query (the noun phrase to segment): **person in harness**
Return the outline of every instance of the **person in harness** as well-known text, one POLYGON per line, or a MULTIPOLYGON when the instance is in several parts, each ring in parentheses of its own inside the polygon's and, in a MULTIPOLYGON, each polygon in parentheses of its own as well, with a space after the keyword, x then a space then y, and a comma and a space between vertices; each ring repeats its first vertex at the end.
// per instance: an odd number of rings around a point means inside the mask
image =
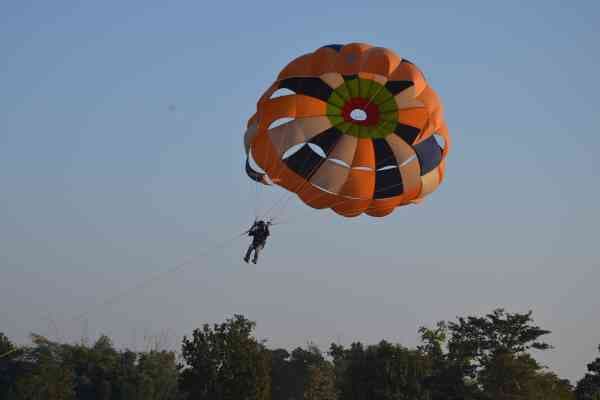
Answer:
POLYGON ((260 221, 255 221, 251 228, 248 231, 248 236, 252 236, 253 239, 245 255, 244 260, 248 264, 251 255, 254 250, 254 256, 252 262, 256 265, 259 253, 264 247, 267 239, 270 234, 269 229, 271 222, 266 222, 262 220, 258 220, 260 221))

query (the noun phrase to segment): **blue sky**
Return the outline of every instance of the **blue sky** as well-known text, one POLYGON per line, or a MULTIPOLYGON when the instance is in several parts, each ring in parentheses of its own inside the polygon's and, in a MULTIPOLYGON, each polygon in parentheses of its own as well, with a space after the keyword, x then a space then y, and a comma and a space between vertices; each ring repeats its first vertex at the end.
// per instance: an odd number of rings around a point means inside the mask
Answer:
POLYGON ((0 330, 22 344, 31 330, 64 341, 106 332, 121 346, 143 347, 144 335, 168 335, 171 346, 204 322, 218 322, 238 312, 258 322, 257 333, 272 346, 297 346, 312 340, 325 349, 332 340, 374 342, 384 338, 410 346, 417 344, 417 327, 461 315, 482 314, 502 306, 513 312, 533 311, 537 324, 554 332, 547 338, 557 348, 538 358, 565 378, 580 378, 600 342, 598 281, 600 276, 596 229, 600 221, 597 153, 600 148, 598 2, 442 2, 305 2, 287 5, 277 2, 182 2, 167 5, 159 2, 46 3, 19 1, 0 4, 0 219, 0 330), (328 211, 314 211, 293 198, 286 209, 287 224, 277 226, 258 266, 240 263, 246 240, 203 255, 203 251, 245 229, 257 205, 265 207, 281 198, 281 190, 265 190, 258 199, 243 172, 242 136, 246 119, 253 113, 256 100, 288 61, 325 44, 360 41, 390 48, 419 65, 442 98, 454 145, 443 186, 419 206, 402 208, 387 218, 344 219, 328 211), (189 258, 190 264, 106 306, 93 305, 189 258), (87 323, 71 319, 86 311, 87 323))

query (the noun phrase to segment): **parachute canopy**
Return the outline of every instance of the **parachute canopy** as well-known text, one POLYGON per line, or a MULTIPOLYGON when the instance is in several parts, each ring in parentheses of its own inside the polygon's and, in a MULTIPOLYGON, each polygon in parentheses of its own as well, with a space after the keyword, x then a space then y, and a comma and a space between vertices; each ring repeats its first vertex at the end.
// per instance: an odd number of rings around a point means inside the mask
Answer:
POLYGON ((438 95, 428 85, 422 72, 412 63, 388 49, 361 43, 353 43, 345 45, 328 45, 294 59, 281 71, 277 79, 258 100, 256 113, 249 119, 244 140, 247 158, 246 171, 251 179, 266 184, 274 183, 296 194, 305 203, 314 208, 330 208, 341 216, 352 217, 365 213, 372 216, 386 216, 396 207, 419 202, 438 187, 444 176, 445 160, 451 143, 438 95))

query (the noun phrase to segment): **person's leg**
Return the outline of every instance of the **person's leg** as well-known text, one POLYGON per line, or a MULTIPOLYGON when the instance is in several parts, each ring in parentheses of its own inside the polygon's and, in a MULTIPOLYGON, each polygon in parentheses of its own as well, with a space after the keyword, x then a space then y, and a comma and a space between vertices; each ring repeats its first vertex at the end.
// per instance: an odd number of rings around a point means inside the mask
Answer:
POLYGON ((264 247, 264 244, 256 246, 254 254, 253 263, 256 264, 257 262, 260 250, 264 247))
POLYGON ((247 251, 245 256, 244 259, 245 262, 248 262, 250 258, 253 248, 254 247, 253 244, 250 244, 247 251))

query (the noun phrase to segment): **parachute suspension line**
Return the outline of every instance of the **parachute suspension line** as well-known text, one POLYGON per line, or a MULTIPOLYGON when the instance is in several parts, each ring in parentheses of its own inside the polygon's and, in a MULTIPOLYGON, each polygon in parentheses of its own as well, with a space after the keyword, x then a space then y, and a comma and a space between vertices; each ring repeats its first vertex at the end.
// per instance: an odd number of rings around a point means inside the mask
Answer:
MULTIPOLYGON (((276 208, 282 206, 278 214, 282 214, 285 210, 286 206, 293 197, 308 184, 310 184, 309 180, 305 179, 292 190, 291 193, 284 193, 282 197, 265 213, 265 216, 270 213, 275 211, 276 208)), ((308 176, 312 175, 320 166, 320 164, 317 164, 309 171, 308 176)), ((300 169, 304 170, 309 160, 308 156, 303 162, 300 169)), ((273 221, 276 218, 272 218, 273 221)))
POLYGON ((273 203, 269 208, 265 210, 265 211, 260 217, 260 219, 264 219, 268 217, 279 205, 286 197, 290 195, 291 194, 284 191, 273 203))
MULTIPOLYGON (((260 216, 260 220, 266 218, 268 215, 289 193, 284 192, 274 203, 270 208, 266 210, 264 214, 260 216)), ((268 175, 269 179, 273 181, 273 179, 277 180, 279 175, 282 171, 284 167, 283 164, 283 159, 281 159, 279 164, 274 171, 274 176, 272 177, 268 175)), ((282 134, 279 134, 278 137, 277 148, 281 148, 284 138, 282 134)), ((268 162, 270 157, 270 151, 267 154, 267 166, 269 165, 268 162)), ((278 155, 274 152, 274 157, 278 157, 278 155)), ((275 183, 277 182, 272 182, 275 183)))
MULTIPOLYGON (((260 218, 261 211, 264 205, 263 202, 263 193, 265 185, 253 179, 250 180, 251 190, 252 194, 248 194, 253 198, 252 206, 254 215, 254 219, 257 220, 260 218)), ((252 156, 253 163, 257 165, 256 160, 252 156)), ((247 157, 249 158, 251 153, 248 153, 247 157)), ((267 176, 265 170, 265 176, 267 176)))
POLYGON ((248 179, 247 199, 250 201, 254 219, 258 219, 261 207, 260 202, 260 192, 258 187, 259 183, 252 179, 248 179))
POLYGON ((273 216, 273 220, 279 219, 281 217, 285 215, 285 212, 287 208, 287 206, 292 198, 294 197, 295 193, 294 193, 287 196, 281 206, 278 213, 273 216))
POLYGON ((257 220, 259 216, 261 208, 261 188, 258 186, 261 184, 255 181, 252 181, 253 190, 254 194, 254 216, 255 220, 257 220))
POLYGON ((276 208, 289 196, 293 196, 294 194, 293 192, 292 194, 284 192, 272 205, 272 206, 265 211, 260 217, 260 219, 264 219, 271 215, 276 208))
POLYGON ((199 258, 207 255, 212 251, 225 248, 232 244, 237 239, 246 234, 246 231, 229 238, 214 244, 214 245, 206 248, 195 256, 172 266, 172 267, 156 273, 150 276, 146 279, 133 286, 102 301, 91 306, 88 310, 73 317, 72 320, 76 321, 80 320, 90 314, 93 308, 97 308, 113 304, 129 295, 135 291, 142 289, 157 281, 161 278, 167 275, 178 271, 191 264, 199 258))
POLYGON ((248 183, 246 196, 247 198, 251 202, 251 206, 254 216, 255 217, 256 217, 258 209, 258 201, 257 190, 254 185, 256 183, 252 180, 251 179, 248 183))

